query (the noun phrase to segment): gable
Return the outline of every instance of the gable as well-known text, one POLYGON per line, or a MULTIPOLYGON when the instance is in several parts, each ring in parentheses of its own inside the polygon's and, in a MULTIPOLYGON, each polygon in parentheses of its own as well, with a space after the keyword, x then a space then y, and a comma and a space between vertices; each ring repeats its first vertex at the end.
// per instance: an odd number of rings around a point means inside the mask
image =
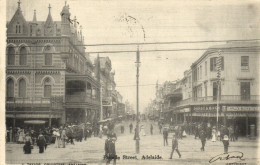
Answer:
POLYGON ((8 34, 27 34, 28 32, 28 25, 20 9, 18 8, 7 27, 8 28, 7 31, 8 34))

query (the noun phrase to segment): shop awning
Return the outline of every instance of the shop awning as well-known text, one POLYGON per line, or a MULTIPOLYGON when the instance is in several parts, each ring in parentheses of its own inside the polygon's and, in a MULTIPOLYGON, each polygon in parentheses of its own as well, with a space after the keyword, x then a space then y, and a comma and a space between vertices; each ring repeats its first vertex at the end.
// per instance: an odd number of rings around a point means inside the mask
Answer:
POLYGON ((44 124, 47 122, 43 120, 28 120, 23 122, 26 124, 44 124))

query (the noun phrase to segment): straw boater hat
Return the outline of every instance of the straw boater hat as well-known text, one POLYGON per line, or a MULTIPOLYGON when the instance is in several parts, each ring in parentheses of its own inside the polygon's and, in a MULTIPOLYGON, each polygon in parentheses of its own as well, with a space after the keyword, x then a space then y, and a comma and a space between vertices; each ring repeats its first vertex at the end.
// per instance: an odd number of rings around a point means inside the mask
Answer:
POLYGON ((224 139, 222 140, 229 140, 227 135, 224 135, 224 139))

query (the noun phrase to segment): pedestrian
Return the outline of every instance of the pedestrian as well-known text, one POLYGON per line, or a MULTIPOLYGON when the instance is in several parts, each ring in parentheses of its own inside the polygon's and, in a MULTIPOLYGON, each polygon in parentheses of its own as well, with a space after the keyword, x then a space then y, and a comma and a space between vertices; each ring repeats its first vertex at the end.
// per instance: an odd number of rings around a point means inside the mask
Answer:
POLYGON ((176 151, 179 156, 180 159, 181 157, 181 155, 178 149, 178 140, 176 135, 174 133, 172 141, 172 151, 169 159, 172 159, 172 156, 174 152, 175 149, 176 151))
POLYGON ((44 153, 44 148, 46 144, 46 141, 41 131, 40 132, 40 133, 38 137, 38 141, 37 144, 39 148, 39 153, 44 153))
POLYGON ((24 133, 24 129, 20 129, 19 134, 18 143, 20 144, 24 143, 25 134, 24 133))
POLYGON ((59 130, 58 129, 54 129, 53 134, 55 137, 55 142, 54 146, 57 148, 59 148, 60 137, 59 130))
POLYGON ((121 125, 121 132, 123 135, 124 131, 124 127, 125 126, 121 125))
POLYGON ((24 152, 24 154, 31 154, 31 151, 32 147, 31 149, 32 141, 31 137, 28 132, 27 134, 26 132, 25 140, 25 144, 23 148, 24 152))
POLYGON ((107 159, 107 162, 105 163, 109 164, 112 159, 113 159, 114 162, 112 163, 116 164, 117 154, 116 156, 115 141, 117 140, 115 132, 114 134, 112 130, 112 133, 108 134, 107 137, 106 141, 105 142, 105 159, 107 159))
POLYGON ((61 144, 62 148, 65 148, 65 143, 67 139, 65 127, 63 130, 62 128, 61 137, 61 144))
POLYGON ((99 127, 99 138, 102 138, 103 133, 102 126, 101 124, 99 127))
POLYGON ((166 144, 168 147, 168 132, 167 128, 164 128, 163 131, 163 137, 164 141, 163 139, 164 143, 164 147, 166 144))
POLYGON ((195 127, 195 140, 199 135, 199 125, 196 124, 195 127))
POLYGON ((234 132, 235 136, 234 134, 235 138, 236 142, 238 139, 239 131, 240 133, 239 126, 236 126, 234 132))
POLYGON ((216 142, 216 138, 217 134, 216 136, 217 132, 216 134, 216 128, 217 127, 213 126, 212 131, 212 142, 216 142))
POLYGON ((225 154, 228 153, 229 140, 228 135, 224 135, 224 137, 222 141, 224 146, 224 152, 225 154))
POLYGON ((159 124, 159 129, 161 135, 162 126, 163 125, 159 124))
POLYGON ((153 125, 151 123, 150 130, 151 135, 153 135, 153 125))
POLYGON ((142 136, 146 136, 145 130, 145 126, 143 125, 141 125, 140 129, 140 133, 142 136))
POLYGON ((202 143, 201 151, 205 151, 205 147, 204 149, 205 146, 206 140, 206 132, 203 130, 201 130, 200 133, 201 145, 202 143))
POLYGON ((13 132, 14 132, 12 127, 10 127, 9 136, 10 142, 13 142, 13 132))
POLYGON ((229 135, 230 133, 230 141, 235 141, 234 127, 232 126, 230 126, 229 135))
POLYGON ((130 132, 131 133, 132 133, 133 125, 131 122, 129 126, 130 132))

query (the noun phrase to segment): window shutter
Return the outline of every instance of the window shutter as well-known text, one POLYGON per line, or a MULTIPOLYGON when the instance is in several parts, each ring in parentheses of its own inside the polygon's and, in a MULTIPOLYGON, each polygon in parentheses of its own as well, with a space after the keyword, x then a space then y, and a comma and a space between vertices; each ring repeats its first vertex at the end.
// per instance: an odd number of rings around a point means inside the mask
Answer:
POLYGON ((210 71, 213 71, 213 62, 214 58, 210 58, 210 71))

